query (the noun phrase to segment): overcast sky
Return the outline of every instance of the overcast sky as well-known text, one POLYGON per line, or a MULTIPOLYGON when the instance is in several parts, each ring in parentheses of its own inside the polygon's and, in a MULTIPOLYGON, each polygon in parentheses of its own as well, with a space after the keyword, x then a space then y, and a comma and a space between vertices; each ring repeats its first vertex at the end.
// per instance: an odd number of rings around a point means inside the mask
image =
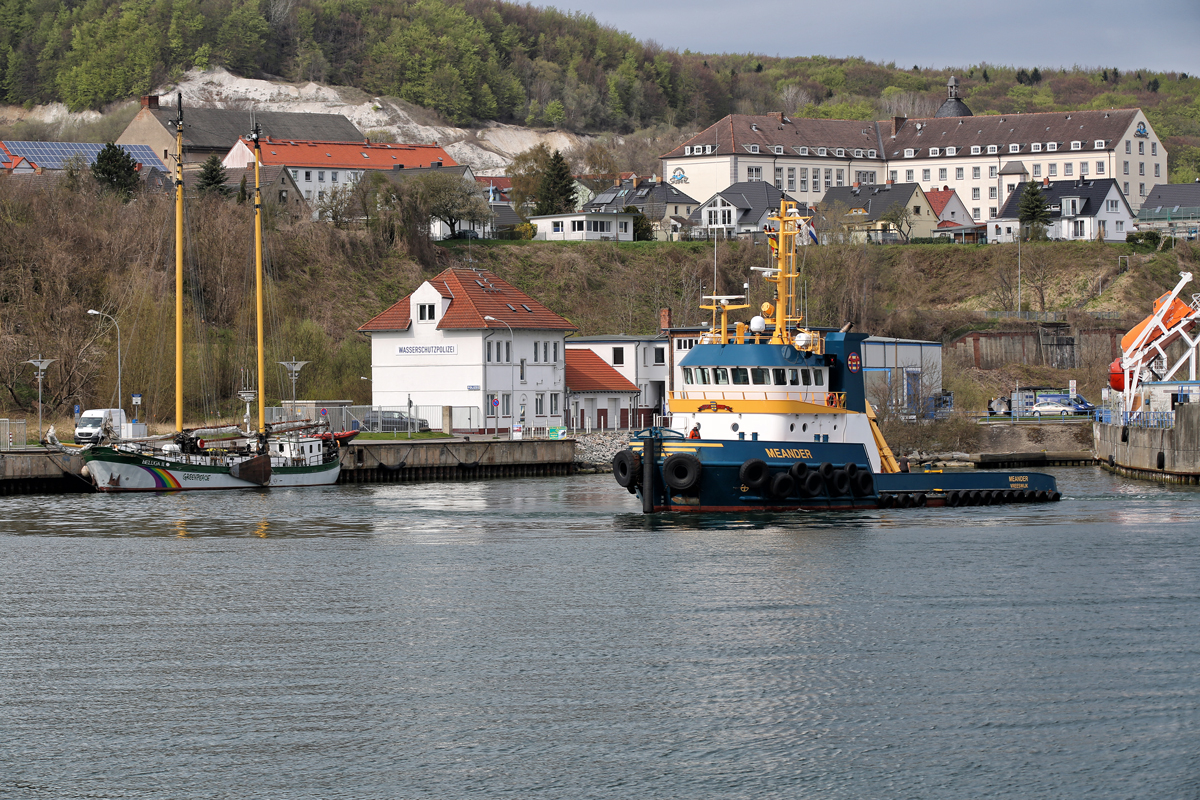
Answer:
POLYGON ((858 56, 878 63, 896 62, 897 66, 957 67, 983 63, 1031 67, 1116 67, 1121 70, 1143 69, 1200 73, 1200 0, 1093 0, 1067 3, 1060 0, 1005 0, 999 3, 929 0, 904 3, 893 0, 858 0, 854 2, 805 3, 780 0, 755 0, 745 3, 716 0, 649 2, 642 0, 606 0, 600 3, 563 0, 548 2, 535 0, 535 4, 591 14, 601 23, 679 51, 752 53, 785 57, 820 55, 835 57, 858 56))

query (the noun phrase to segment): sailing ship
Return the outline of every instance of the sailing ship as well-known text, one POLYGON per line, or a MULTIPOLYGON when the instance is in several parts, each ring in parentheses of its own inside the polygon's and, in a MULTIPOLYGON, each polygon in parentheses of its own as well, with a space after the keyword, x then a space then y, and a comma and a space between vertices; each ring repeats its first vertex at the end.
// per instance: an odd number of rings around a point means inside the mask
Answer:
POLYGON ((782 199, 770 240, 774 261, 771 267, 755 268, 774 289, 774 301, 762 304, 761 314, 730 329, 728 312, 748 308, 744 295, 706 296, 714 320, 709 333, 680 360, 682 386, 668 400, 674 429, 654 427, 638 432, 628 448, 615 455, 612 468, 616 482, 641 499, 644 513, 833 510, 1054 501, 1061 498, 1052 475, 1025 472, 904 472, 886 442, 864 388, 862 345, 868 334, 852 332, 850 324, 837 331, 807 327, 799 300, 801 282, 796 263, 796 239, 811 232, 810 218, 802 217, 796 203, 782 199))
POLYGON ((84 473, 101 492, 196 490, 329 485, 336 482, 340 473, 340 439, 329 431, 325 423, 305 419, 268 425, 265 420, 264 385, 264 301, 260 128, 256 123, 251 134, 255 152, 255 256, 257 389, 239 394, 248 403, 257 400, 257 430, 250 428, 248 412, 245 431, 235 426, 195 429, 184 429, 183 352, 183 107, 180 93, 176 126, 175 188, 176 192, 175 369, 175 432, 166 436, 125 439, 110 436, 107 442, 83 448, 84 473))

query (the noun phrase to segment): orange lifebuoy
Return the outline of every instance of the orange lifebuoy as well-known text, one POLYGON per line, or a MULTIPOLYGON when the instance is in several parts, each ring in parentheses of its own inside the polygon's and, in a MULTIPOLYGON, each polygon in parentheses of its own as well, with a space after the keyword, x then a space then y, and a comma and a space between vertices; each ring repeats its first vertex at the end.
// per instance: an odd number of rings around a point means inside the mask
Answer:
POLYGON ((838 407, 838 401, 836 396, 833 392, 828 392, 826 399, 826 405, 829 407, 838 407))

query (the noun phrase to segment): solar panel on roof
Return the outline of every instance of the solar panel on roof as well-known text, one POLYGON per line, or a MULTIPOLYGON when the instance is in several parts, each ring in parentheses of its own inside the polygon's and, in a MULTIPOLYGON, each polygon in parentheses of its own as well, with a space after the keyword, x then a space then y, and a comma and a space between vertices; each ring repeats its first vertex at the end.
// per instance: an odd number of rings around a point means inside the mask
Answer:
MULTIPOLYGON (((23 157, 46 169, 64 169, 67 161, 73 157, 80 156, 86 159, 89 164, 94 163, 98 154, 106 145, 97 143, 43 142, 20 141, 4 141, 4 146, 13 155, 23 157)), ((136 161, 148 167, 155 167, 165 172, 166 168, 148 145, 117 145, 128 153, 136 161)))
POLYGON ((603 192, 595 198, 593 202, 600 204, 605 204, 610 202, 616 198, 616 189, 610 189, 603 192))

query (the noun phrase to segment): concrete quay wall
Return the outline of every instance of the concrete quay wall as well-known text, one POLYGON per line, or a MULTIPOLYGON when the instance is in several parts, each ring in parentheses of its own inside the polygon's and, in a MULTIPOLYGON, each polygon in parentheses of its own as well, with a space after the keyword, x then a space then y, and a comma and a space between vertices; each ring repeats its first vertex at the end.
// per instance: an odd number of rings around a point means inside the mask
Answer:
POLYGON ((1182 404, 1176 407, 1174 428, 1151 428, 1093 423, 1094 445, 1097 458, 1105 468, 1126 477, 1164 482, 1196 484, 1200 482, 1200 404, 1182 404))
POLYGON ((504 477, 563 475, 572 473, 576 444, 574 440, 508 440, 454 441, 426 440, 410 442, 398 440, 394 442, 368 441, 351 443, 342 454, 341 483, 430 481, 443 480, 469 480, 504 477))
POLYGON ((40 493, 57 493, 89 490, 89 486, 80 474, 83 464, 83 459, 76 455, 60 453, 50 453, 41 449, 32 450, 0 452, 0 495, 40 493))

